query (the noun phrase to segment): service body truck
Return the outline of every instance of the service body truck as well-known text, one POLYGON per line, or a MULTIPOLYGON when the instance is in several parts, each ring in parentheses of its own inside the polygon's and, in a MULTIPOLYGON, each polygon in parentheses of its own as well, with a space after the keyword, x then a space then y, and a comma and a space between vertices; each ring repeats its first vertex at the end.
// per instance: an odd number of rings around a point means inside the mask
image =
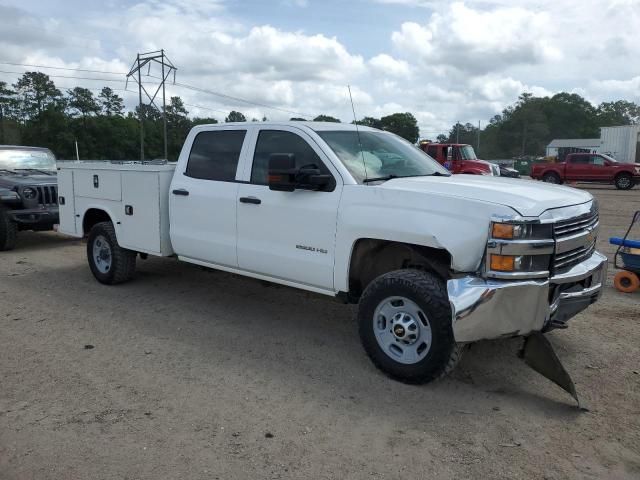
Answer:
POLYGON ((94 277, 106 285, 132 279, 138 255, 174 256, 183 261, 303 289, 359 304, 358 321, 362 344, 375 365, 392 377, 406 382, 424 383, 444 375, 455 366, 463 345, 479 340, 532 335, 567 326, 567 320, 599 299, 606 276, 607 258, 594 250, 598 226, 598 205, 588 192, 557 185, 479 175, 452 175, 428 155, 396 135, 371 128, 332 123, 268 122, 196 126, 188 135, 177 162, 59 162, 60 232, 77 237, 88 237, 87 258, 94 277))

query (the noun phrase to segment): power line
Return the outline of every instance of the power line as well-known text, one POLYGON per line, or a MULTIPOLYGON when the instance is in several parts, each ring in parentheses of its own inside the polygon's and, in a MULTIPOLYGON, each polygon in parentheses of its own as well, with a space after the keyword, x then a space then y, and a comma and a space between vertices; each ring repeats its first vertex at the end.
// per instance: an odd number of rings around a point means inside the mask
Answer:
POLYGON ((126 75, 126 72, 117 72, 98 70, 85 69, 65 67, 58 67, 41 65, 29 64, 16 63, 8 62, 0 62, 1 65, 6 65, 39 68, 52 69, 71 71, 76 71, 92 73, 99 73, 119 75, 126 75))
MULTIPOLYGON (((205 93, 223 98, 237 102, 268 109, 275 110, 294 115, 304 117, 314 117, 313 114, 299 112, 269 105, 233 96, 187 84, 174 82, 173 85, 202 93, 205 93)), ((57 69, 71 71, 112 74, 119 74, 126 75, 126 72, 115 72, 95 70, 82 69, 66 67, 56 67, 43 65, 12 63, 14 62, 0 62, 0 64, 7 65, 42 68, 57 69)), ((125 82, 119 80, 58 75, 48 75, 53 78, 69 78, 73 79, 115 82, 125 82)), ((25 72, 13 72, 0 70, 0 73, 22 74, 25 72)), ((152 75, 144 75, 147 77, 158 79, 160 78, 152 75)))
MULTIPOLYGON (((125 83, 125 80, 110 79, 102 78, 79 77, 77 76, 53 75, 46 75, 53 78, 66 78, 71 79, 88 80, 97 81, 112 82, 125 83)), ((11 74, 23 74, 26 72, 22 72, 8 71, 0 70, 0 73, 11 74)))

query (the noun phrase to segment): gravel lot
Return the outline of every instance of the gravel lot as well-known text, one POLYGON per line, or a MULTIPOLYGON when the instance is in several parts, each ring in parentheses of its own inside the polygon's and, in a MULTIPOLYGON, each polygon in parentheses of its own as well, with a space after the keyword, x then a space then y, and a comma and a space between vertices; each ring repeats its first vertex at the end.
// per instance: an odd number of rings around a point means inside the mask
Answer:
MULTIPOLYGON (((0 254, 0 479, 110 479, 387 478, 640 478, 640 293, 625 296, 612 288, 613 267, 602 301, 572 320, 571 328, 549 335, 590 412, 578 412, 571 397, 515 359, 521 339, 479 343, 468 350, 454 376, 427 386, 407 386, 388 379, 371 365, 359 344, 353 309, 319 296, 164 259, 140 260, 137 280, 118 287, 99 286, 88 271, 83 243, 53 233, 20 235, 20 248, 0 254)), ((601 202, 600 250, 613 258, 609 235, 622 235, 634 210, 640 210, 640 188, 623 193, 607 186, 590 188, 601 202)))

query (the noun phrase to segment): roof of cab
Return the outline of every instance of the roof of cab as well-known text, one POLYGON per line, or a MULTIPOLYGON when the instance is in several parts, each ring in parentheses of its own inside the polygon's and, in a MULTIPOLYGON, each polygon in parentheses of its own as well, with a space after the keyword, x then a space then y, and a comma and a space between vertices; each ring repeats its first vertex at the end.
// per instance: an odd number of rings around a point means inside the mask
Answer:
MULTIPOLYGON (((290 127, 299 127, 303 126, 315 131, 356 131, 356 126, 349 123, 325 122, 299 121, 284 121, 280 122, 272 121, 267 121, 265 122, 236 122, 212 124, 199 125, 196 127, 212 127, 237 126, 258 125, 262 127, 281 127, 285 126, 290 127)), ((366 126, 358 125, 358 129, 361 131, 380 131, 376 129, 366 126)))

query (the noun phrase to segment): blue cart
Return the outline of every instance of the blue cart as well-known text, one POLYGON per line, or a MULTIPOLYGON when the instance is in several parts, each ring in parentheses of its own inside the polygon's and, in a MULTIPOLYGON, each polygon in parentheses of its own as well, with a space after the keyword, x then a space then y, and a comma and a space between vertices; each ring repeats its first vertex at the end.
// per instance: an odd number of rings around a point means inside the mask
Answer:
POLYGON ((635 223, 640 223, 640 211, 636 211, 633 217, 630 225, 623 238, 613 237, 609 239, 610 243, 618 246, 614 258, 614 263, 615 267, 621 270, 614 276, 614 286, 620 291, 626 293, 631 293, 640 289, 640 240, 630 240, 628 237, 635 223))

